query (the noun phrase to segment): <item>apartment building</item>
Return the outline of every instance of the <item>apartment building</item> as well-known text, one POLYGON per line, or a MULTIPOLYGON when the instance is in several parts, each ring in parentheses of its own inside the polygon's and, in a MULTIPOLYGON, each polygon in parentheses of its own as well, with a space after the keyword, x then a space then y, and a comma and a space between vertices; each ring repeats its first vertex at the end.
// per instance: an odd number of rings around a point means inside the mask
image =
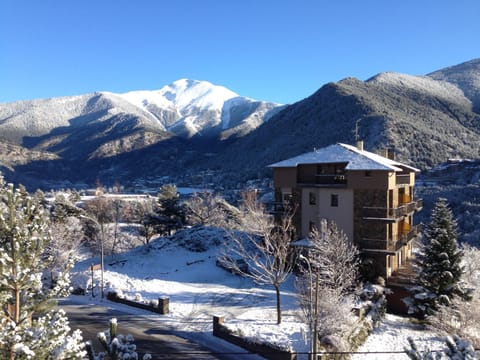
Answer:
POLYGON ((371 275, 382 276, 388 280, 394 272, 404 266, 412 255, 412 241, 417 235, 419 230, 413 221, 413 214, 422 208, 422 201, 414 197, 415 174, 420 170, 408 165, 395 161, 393 153, 388 151, 384 156, 363 150, 363 142, 359 141, 356 146, 338 143, 270 165, 273 170, 273 176, 277 205, 283 204, 287 201, 292 201, 296 206, 295 226, 297 239, 307 238, 313 227, 319 228, 321 219, 333 220, 357 246, 363 255, 372 260, 371 275))

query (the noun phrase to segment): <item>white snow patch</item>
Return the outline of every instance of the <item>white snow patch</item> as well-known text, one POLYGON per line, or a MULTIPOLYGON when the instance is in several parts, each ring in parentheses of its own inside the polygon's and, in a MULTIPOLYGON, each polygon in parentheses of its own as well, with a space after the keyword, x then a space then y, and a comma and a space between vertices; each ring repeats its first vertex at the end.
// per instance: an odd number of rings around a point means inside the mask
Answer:
POLYGON ((409 359, 407 355, 403 353, 397 353, 403 351, 405 347, 409 348, 408 337, 413 338, 419 350, 445 350, 445 342, 438 336, 430 330, 425 330, 422 325, 413 324, 409 319, 389 314, 387 314, 384 320, 382 320, 379 326, 375 328, 366 341, 357 351, 361 353, 353 356, 353 360, 361 360, 365 359, 372 360, 396 360, 409 359), (367 356, 366 352, 370 352, 367 356))
MULTIPOLYGON (((161 297, 170 297, 170 312, 167 316, 148 313, 148 317, 170 328, 177 330, 194 341, 211 346, 220 341, 212 335, 213 323, 213 316, 225 316, 225 325, 242 333, 246 337, 271 343, 303 354, 299 355, 299 360, 305 359, 308 348, 308 328, 300 319, 300 311, 297 302, 292 278, 281 287, 282 325, 276 325, 276 304, 274 288, 267 286, 260 286, 245 278, 233 274, 215 265, 216 258, 221 248, 213 246, 206 252, 192 252, 170 243, 168 239, 158 239, 146 247, 141 247, 123 255, 117 255, 115 259, 106 257, 104 278, 106 288, 113 289, 132 299, 136 297, 148 301, 154 301, 161 297)), ((387 317, 358 351, 403 351, 408 344, 407 337, 412 336, 420 347, 441 348, 438 338, 433 334, 409 323, 406 319, 388 315, 387 317)), ((97 257, 77 264, 72 274, 73 284, 86 285, 90 278, 90 267, 92 263, 100 263, 97 257)), ((403 355, 398 353, 389 355, 360 355, 355 359, 399 359, 403 355)), ((146 311, 127 307, 123 305, 108 302, 108 306, 117 307, 135 314, 146 314, 146 311)), ((81 297, 75 296, 76 301, 101 301, 100 297, 92 298, 88 296, 81 297)), ((95 271, 95 283, 99 285, 100 271, 95 271)), ((210 234, 221 238, 225 234, 210 234)))
POLYGON ((445 81, 435 80, 426 76, 416 76, 392 72, 384 72, 366 81, 367 82, 402 88, 403 89, 408 88, 423 93, 429 93, 437 97, 448 101, 462 104, 468 107, 471 107, 471 101, 466 98, 462 90, 454 84, 445 81))

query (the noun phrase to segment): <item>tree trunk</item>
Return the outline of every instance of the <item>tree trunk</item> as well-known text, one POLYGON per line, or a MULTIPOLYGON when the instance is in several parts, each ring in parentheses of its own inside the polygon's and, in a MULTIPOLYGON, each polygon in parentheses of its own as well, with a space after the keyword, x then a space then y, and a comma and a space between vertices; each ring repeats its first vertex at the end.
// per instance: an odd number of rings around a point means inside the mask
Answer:
POLYGON ((281 324, 282 318, 281 309, 280 290, 279 285, 274 285, 276 293, 277 312, 277 324, 281 324))

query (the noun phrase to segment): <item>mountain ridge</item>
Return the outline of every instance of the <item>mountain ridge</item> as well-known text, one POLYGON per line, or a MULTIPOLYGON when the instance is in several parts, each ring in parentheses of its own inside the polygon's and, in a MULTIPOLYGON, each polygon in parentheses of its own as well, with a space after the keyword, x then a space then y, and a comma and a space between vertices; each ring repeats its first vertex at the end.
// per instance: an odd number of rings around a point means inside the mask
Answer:
MULTIPOLYGON (((427 169, 450 158, 479 158, 480 115, 475 110, 472 99, 466 97, 462 89, 453 83, 432 79, 426 76, 421 77, 401 74, 383 73, 364 81, 350 77, 335 83, 327 83, 310 96, 287 107, 252 133, 241 139, 217 158, 200 165, 194 171, 199 171, 200 167, 214 167, 216 163, 223 163, 224 179, 228 179, 240 169, 245 169, 244 179, 260 176, 270 176, 266 165, 337 142, 354 144, 356 131, 365 144, 365 148, 370 151, 381 153, 387 148, 394 148, 398 160, 422 169, 427 169), (258 161, 252 162, 252 157, 258 161)), ((477 66, 476 70, 468 69, 475 74, 480 74, 480 62, 475 62, 477 66)), ((461 74, 462 66, 456 66, 455 70, 461 74)))
MULTIPOLYGON (((203 133, 208 133, 210 129, 227 130, 242 125, 242 121, 247 120, 259 108, 264 111, 259 115, 268 121, 270 111, 282 105, 264 101, 257 101, 247 97, 243 97, 224 87, 212 84, 206 81, 182 79, 176 81, 157 90, 149 90, 131 91, 123 94, 104 91, 66 97, 59 97, 46 99, 26 100, 0 104, 0 128, 2 138, 18 144, 21 136, 41 136, 55 128, 71 125, 72 119, 76 127, 83 124, 77 120, 84 115, 103 113, 99 118, 111 114, 128 113, 141 119, 146 127, 156 131, 168 131, 180 136, 191 137, 203 133), (248 109, 244 118, 236 118, 233 122, 230 112, 239 108, 248 109), (210 115, 208 119, 202 118, 202 114, 210 115)), ((219 136, 222 131, 218 131, 211 136, 219 136)))
POLYGON ((361 137, 368 151, 381 152, 386 148, 394 148, 398 160, 425 170, 452 157, 479 158, 480 117, 476 97, 480 90, 480 60, 476 59, 422 76, 416 76, 391 72, 378 74, 364 81, 352 77, 325 84, 310 96, 293 104, 284 106, 239 96, 226 88, 218 88, 207 82, 183 79, 155 91, 134 91, 122 94, 99 92, 92 94, 41 100, 60 104, 58 112, 51 115, 61 125, 48 127, 49 116, 44 125, 33 122, 35 115, 48 116, 48 111, 35 102, 25 103, 32 108, 27 111, 17 104, 11 107, 0 103, 0 136, 16 139, 18 145, 40 152, 30 156, 33 162, 24 162, 14 169, 19 173, 26 172, 34 173, 55 163, 66 171, 64 176, 52 172, 34 175, 48 180, 50 176, 80 181, 82 176, 90 183, 99 178, 109 181, 119 180, 134 183, 142 179, 160 179, 187 184, 204 184, 210 182, 227 186, 237 186, 241 181, 270 175, 267 165, 335 142, 354 143, 357 135, 361 137), (186 88, 194 94, 182 100, 180 96, 186 88), (217 91, 223 95, 213 98, 208 98, 217 91), (5 130, 7 124, 13 125, 9 133, 5 130), (45 163, 39 160, 45 154, 45 163), (69 112, 76 116, 68 118, 69 112))

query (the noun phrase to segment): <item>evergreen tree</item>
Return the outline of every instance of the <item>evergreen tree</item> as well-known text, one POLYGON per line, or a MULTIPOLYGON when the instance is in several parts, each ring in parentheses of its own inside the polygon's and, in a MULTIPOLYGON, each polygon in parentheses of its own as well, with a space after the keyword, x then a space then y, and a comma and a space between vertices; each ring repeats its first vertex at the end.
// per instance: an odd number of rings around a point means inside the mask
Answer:
POLYGON ((147 218, 147 223, 154 225, 157 233, 162 234, 171 235, 172 231, 182 228, 186 221, 185 209, 180 202, 180 195, 177 190, 177 187, 173 184, 165 184, 160 188, 155 209, 155 214, 147 218))
POLYGON ((48 214, 35 197, 31 197, 23 187, 14 188, 12 184, 6 185, 0 176, 0 342, 0 358, 13 360, 26 359, 82 359, 85 353, 80 332, 71 333, 64 311, 53 309, 53 299, 66 293, 69 282, 68 271, 60 272, 54 284, 42 282, 42 271, 48 268, 52 259, 44 252, 50 239, 47 225, 48 214))
POLYGON ((461 264, 463 253, 458 247, 457 242, 458 235, 456 222, 446 200, 442 198, 437 201, 432 212, 430 222, 424 228, 422 245, 421 250, 416 259, 417 271, 417 285, 412 290, 414 297, 408 303, 410 306, 410 311, 422 315, 427 315, 432 314, 437 310, 439 305, 449 305, 453 297, 457 295, 467 300, 470 297, 468 291, 464 290, 461 285, 461 277, 463 272, 463 268, 461 264))

